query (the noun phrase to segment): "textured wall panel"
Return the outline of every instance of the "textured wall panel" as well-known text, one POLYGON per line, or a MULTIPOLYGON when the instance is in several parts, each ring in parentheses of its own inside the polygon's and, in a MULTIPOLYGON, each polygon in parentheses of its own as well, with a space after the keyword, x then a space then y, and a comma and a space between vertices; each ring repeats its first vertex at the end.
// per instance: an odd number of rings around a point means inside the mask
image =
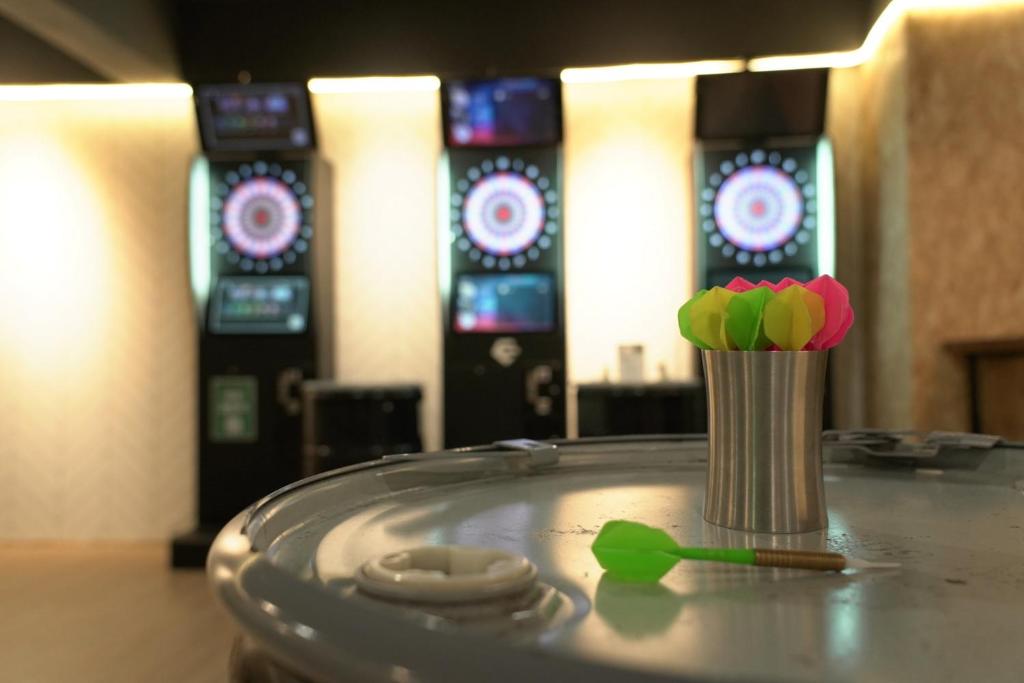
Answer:
POLYGON ((322 154, 334 165, 336 377, 340 382, 357 384, 414 383, 423 386, 424 396, 421 412, 425 448, 441 447, 441 318, 437 271, 436 186, 437 163, 441 145, 440 100, 438 92, 319 94, 314 101, 322 154))
POLYGON ((879 427, 958 430, 970 428, 966 363, 943 347, 951 341, 1017 338, 1024 334, 1024 319, 1018 313, 1024 305, 1024 232, 1018 228, 1024 208, 1019 178, 1024 170, 1024 138, 1020 134, 1024 111, 1024 96, 1018 85, 1024 78, 1024 6, 1007 4, 993 7, 914 11, 891 31, 872 60, 857 69, 833 74, 830 116, 835 131, 839 196, 839 266, 862 257, 861 281, 850 279, 859 322, 848 342, 864 346, 864 423, 879 427))
POLYGON ((865 376, 866 358, 865 337, 866 303, 869 293, 865 279, 866 219, 862 198, 864 179, 861 172, 865 153, 862 137, 865 133, 862 109, 863 70, 858 68, 834 69, 829 76, 829 89, 827 107, 827 133, 832 141, 835 161, 836 209, 836 278, 849 289, 852 304, 858 316, 858 321, 850 330, 843 344, 830 353, 830 371, 834 389, 833 415, 836 427, 841 428, 865 425, 866 387, 865 376))
POLYGON ((910 241, 910 285, 914 302, 912 326, 914 347, 913 374, 915 387, 914 424, 921 428, 966 429, 970 425, 965 362, 942 348, 945 342, 957 339, 992 339, 1024 336, 1024 228, 1024 193, 1020 192, 1024 169, 1024 6, 1009 5, 974 11, 937 11, 911 15, 908 24, 909 189, 910 241))
POLYGON ((0 537, 161 538, 190 525, 194 511, 194 416, 195 330, 186 276, 185 205, 188 160, 196 145, 190 100, 149 102, 148 101, 4 103, 0 111, 0 251, 6 258, 0 273, 0 292, 7 303, 0 313, 0 452, 0 537))
POLYGON ((868 360, 866 423, 872 426, 903 429, 910 427, 915 390, 911 372, 912 347, 911 328, 911 309, 918 304, 911 296, 909 277, 910 264, 907 172, 912 160, 907 157, 907 79, 905 24, 900 23, 888 36, 871 61, 863 67, 863 89, 861 95, 861 114, 863 118, 862 159, 862 211, 866 221, 865 232, 866 246, 864 315, 861 319, 868 360))
MULTIPOLYGON (((692 289, 692 159, 694 80, 686 78, 565 85, 564 90, 566 125, 565 159, 567 343, 570 384, 619 378, 618 345, 643 344, 646 379, 656 381, 663 371, 668 378, 685 378, 692 374, 693 349, 679 337, 675 313, 692 289)), ((575 406, 570 404, 570 430, 575 429, 575 406)))
POLYGON ((909 273, 909 228, 907 212, 907 106, 905 93, 907 78, 905 23, 900 22, 891 30, 874 56, 861 67, 831 71, 829 84, 828 129, 835 149, 837 232, 837 278, 848 286, 858 320, 842 345, 832 352, 837 427, 871 426, 908 429, 911 421, 914 388, 911 373, 912 351, 910 330, 911 308, 909 273))

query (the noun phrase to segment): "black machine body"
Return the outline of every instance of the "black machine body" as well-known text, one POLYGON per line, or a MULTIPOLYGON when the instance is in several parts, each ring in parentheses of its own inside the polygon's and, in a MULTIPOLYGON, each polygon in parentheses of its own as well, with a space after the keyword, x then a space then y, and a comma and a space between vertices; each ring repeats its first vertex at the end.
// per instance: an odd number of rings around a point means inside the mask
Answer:
POLYGON ((216 155, 196 163, 207 164, 210 181, 209 295, 196 303, 200 319, 199 471, 200 477, 199 513, 201 522, 225 521, 261 496, 300 477, 301 440, 301 385, 304 380, 331 375, 333 350, 330 206, 330 167, 314 155, 297 157, 263 155, 247 159, 216 155), (292 216, 266 218, 267 223, 287 219, 294 226, 272 244, 246 243, 246 221, 258 224, 263 212, 292 212, 292 216), (237 209, 234 201, 249 205, 237 209))

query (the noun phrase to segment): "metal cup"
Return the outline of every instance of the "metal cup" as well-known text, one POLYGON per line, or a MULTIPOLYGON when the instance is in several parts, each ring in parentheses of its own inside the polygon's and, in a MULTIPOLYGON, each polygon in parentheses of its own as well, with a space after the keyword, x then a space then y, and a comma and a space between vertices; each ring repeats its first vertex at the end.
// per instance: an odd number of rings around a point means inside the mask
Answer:
POLYGON ((704 518, 710 523, 729 528, 762 533, 804 533, 828 527, 822 471, 822 418, 827 351, 742 352, 744 351, 702 351, 708 399, 709 456, 704 511, 704 518))

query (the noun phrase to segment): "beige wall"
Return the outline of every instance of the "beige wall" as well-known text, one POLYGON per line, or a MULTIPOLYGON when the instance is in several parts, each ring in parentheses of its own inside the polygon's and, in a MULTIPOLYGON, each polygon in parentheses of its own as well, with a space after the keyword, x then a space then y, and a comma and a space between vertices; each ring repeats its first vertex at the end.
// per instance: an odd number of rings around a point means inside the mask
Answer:
POLYGON ((436 91, 419 92, 359 93, 317 95, 314 101, 321 152, 334 168, 336 377, 347 383, 413 383, 423 386, 424 396, 421 411, 425 448, 434 449, 441 447, 441 319, 436 257, 436 179, 441 130, 439 97, 436 91))
MULTIPOLYGON (((0 309, 0 489, 0 537, 161 538, 192 526, 195 512, 195 326, 187 279, 186 207, 188 163, 196 149, 193 107, 189 99, 2 103, 0 107, 0 252, 6 256, 0 279, 5 306, 0 309)), ((318 96, 316 101, 323 151, 335 167, 337 371, 340 378, 353 383, 414 382, 424 386, 424 436, 428 447, 439 447, 440 316, 436 282, 434 194, 440 124, 436 92, 318 96)))
POLYGON ((1021 189, 1024 176, 1024 7, 1011 5, 980 11, 943 11, 911 15, 907 28, 908 176, 908 203, 910 234, 910 280, 914 353, 912 369, 916 392, 913 410, 913 425, 923 428, 967 429, 969 425, 965 364, 941 347, 949 340, 1024 336, 1024 193, 1021 189))
POLYGON ((966 364, 943 348, 950 340, 1024 337, 1024 267, 1024 231, 1018 226, 1024 215, 1024 195, 1018 190, 1024 169, 1024 45, 1024 7, 1008 5, 985 8, 913 11, 888 34, 880 50, 862 67, 832 72, 831 123, 836 144, 840 277, 850 283, 859 322, 840 355, 847 361, 860 354, 864 371, 850 375, 863 384, 862 423, 877 427, 962 430, 970 428, 966 364))
POLYGON ((911 312, 916 304, 906 276, 911 259, 909 235, 907 172, 911 162, 907 148, 907 84, 905 28, 901 23, 888 37, 873 60, 863 67, 865 81, 862 96, 866 126, 865 146, 870 149, 862 166, 863 210, 868 219, 867 241, 872 247, 865 261, 864 277, 866 285, 864 332, 868 350, 867 397, 866 424, 895 429, 907 428, 911 423, 911 408, 919 388, 912 382, 911 363, 912 353, 911 312))
MULTIPOLYGON (((691 246, 692 178, 690 159, 692 148, 694 82, 692 78, 564 85, 566 128, 565 155, 567 347, 571 384, 618 378, 618 345, 643 344, 646 378, 653 382, 664 372, 669 379, 691 376, 693 354, 678 332, 675 313, 692 289, 692 250, 691 246)), ((575 400, 570 402, 570 434, 575 430, 575 400)))
MULTIPOLYGON (((0 537, 164 538, 193 524, 195 487, 195 327, 187 280, 186 207, 188 161, 197 150, 191 102, 183 100, 0 103, 0 251, 8 259, 0 279, 6 304, 0 317, 0 501, 0 537)), ((567 85, 566 191, 570 382, 590 381, 617 374, 617 345, 644 343, 648 376, 685 377, 691 359, 675 331, 674 312, 689 289, 690 140, 693 80, 567 85)), ((424 386, 423 427, 427 448, 441 446, 441 328, 436 259, 436 173, 441 141, 437 92, 318 94, 314 101, 323 153, 334 165, 337 378, 352 383, 411 382, 424 386)))
POLYGON ((3 103, 0 111, 0 299, 0 537, 160 537, 190 525, 194 509, 194 407, 195 327, 188 290, 185 234, 187 169, 195 138, 190 100, 162 101, 3 103))
POLYGON ((833 70, 829 76, 829 94, 827 104, 827 133, 832 140, 835 170, 836 250, 836 278, 848 288, 857 319, 855 324, 849 331, 843 344, 830 353, 830 369, 834 390, 833 414, 839 427, 865 424, 866 388, 864 369, 866 365, 865 316, 866 284, 864 280, 864 265, 865 217, 862 208, 862 175, 860 171, 863 161, 861 142, 863 123, 860 109, 861 71, 855 68, 833 70))
POLYGON ((907 163, 906 54, 905 25, 901 22, 890 32, 872 59, 858 68, 835 70, 830 75, 829 127, 835 146, 837 197, 837 277, 849 286, 857 320, 846 341, 835 353, 839 396, 838 427, 868 426, 906 429, 911 423, 914 386, 911 380, 910 306, 907 200, 907 163))

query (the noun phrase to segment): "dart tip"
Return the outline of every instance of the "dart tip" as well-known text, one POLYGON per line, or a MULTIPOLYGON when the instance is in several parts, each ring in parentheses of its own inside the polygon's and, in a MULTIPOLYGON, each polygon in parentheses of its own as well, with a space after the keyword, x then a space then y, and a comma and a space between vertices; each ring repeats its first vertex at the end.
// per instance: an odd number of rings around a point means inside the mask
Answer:
POLYGON ((846 569, 887 569, 900 568, 902 564, 891 562, 875 562, 856 558, 846 557, 846 569))

